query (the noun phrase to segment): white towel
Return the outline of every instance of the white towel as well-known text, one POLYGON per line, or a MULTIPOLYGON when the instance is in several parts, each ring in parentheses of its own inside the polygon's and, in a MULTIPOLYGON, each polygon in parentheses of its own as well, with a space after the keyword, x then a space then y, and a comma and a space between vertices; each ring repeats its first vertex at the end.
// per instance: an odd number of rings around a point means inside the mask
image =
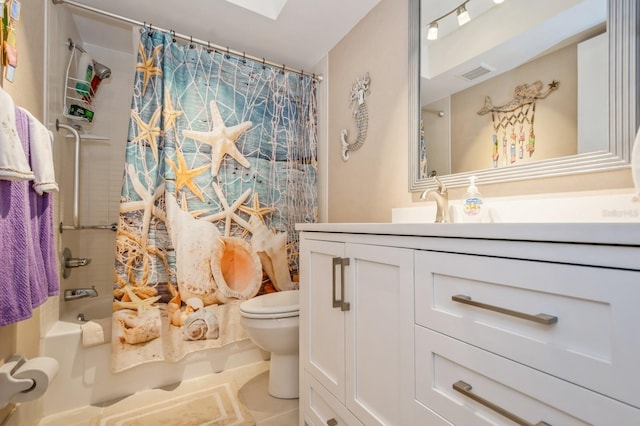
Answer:
POLYGON ((0 179, 21 181, 34 179, 34 174, 31 170, 16 129, 15 110, 15 106, 9 94, 0 87, 0 179))
POLYGON ((31 167, 35 176, 35 181, 32 188, 41 196, 44 192, 52 192, 58 190, 58 185, 55 179, 54 165, 53 161, 52 144, 53 135, 45 126, 30 113, 22 108, 28 117, 29 121, 30 147, 31 167))
POLYGON ((89 321, 81 325, 83 347, 88 347, 110 342, 111 341, 112 317, 106 317, 108 318, 97 319, 89 321))

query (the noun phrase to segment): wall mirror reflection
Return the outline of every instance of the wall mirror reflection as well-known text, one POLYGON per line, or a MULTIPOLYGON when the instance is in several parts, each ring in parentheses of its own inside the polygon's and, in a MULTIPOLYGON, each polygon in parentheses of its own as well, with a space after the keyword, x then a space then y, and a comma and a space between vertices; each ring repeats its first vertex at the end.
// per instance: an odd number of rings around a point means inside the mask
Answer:
POLYGON ((472 174, 485 184, 543 176, 626 167, 628 163, 628 150, 636 128, 635 107, 637 95, 629 96, 637 80, 635 64, 637 7, 632 4, 633 0, 617 0, 610 5, 607 0, 542 0, 534 2, 523 0, 415 0, 410 5, 418 16, 412 26, 411 41, 415 50, 410 58, 418 63, 409 65, 415 70, 415 115, 412 120, 410 156, 410 190, 419 190, 432 186, 430 176, 436 174, 449 186, 464 186, 472 174))

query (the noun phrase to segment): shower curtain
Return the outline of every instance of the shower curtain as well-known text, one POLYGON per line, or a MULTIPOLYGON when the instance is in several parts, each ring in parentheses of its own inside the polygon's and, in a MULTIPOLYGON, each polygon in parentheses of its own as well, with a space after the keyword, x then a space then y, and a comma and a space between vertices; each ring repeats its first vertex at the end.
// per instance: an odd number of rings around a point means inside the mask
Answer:
POLYGON ((222 346, 248 337, 239 322, 239 302, 263 293, 297 289, 298 239, 293 225, 299 222, 315 222, 317 217, 316 152, 316 107, 314 79, 200 46, 177 44, 168 33, 144 29, 139 45, 117 234, 112 347, 112 370, 117 372, 148 361, 164 360, 175 361, 192 351, 222 346))

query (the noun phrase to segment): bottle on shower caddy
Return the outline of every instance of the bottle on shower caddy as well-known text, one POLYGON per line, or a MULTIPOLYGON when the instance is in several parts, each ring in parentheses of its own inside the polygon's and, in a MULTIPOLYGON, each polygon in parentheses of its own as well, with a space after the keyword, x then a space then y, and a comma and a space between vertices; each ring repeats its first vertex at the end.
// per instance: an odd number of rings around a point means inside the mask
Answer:
POLYGON ((474 176, 470 176, 470 184, 467 189, 462 206, 463 222, 476 223, 482 223, 485 211, 484 201, 475 183, 477 178, 474 176))
POLYGON ((90 96, 90 84, 93 77, 94 71, 94 66, 93 61, 90 55, 86 52, 82 52, 79 58, 76 71, 76 75, 75 80, 76 80, 75 87, 77 93, 86 99, 90 96))

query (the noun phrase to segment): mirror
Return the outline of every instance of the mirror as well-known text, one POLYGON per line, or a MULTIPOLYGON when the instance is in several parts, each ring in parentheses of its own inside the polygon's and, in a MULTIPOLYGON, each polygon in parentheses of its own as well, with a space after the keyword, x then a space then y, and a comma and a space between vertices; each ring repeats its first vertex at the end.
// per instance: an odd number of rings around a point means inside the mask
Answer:
POLYGON ((491 0, 409 0, 410 139, 409 154, 409 191, 420 191, 435 187, 435 182, 429 176, 434 170, 447 187, 467 186, 472 174, 483 184, 628 168, 631 146, 638 127, 637 107, 638 93, 638 19, 640 9, 635 0, 506 0, 500 5, 491 0), (588 79, 580 69, 593 70, 588 61, 593 45, 602 50, 594 54, 604 76, 595 74, 588 79), (462 4, 470 12, 471 21, 459 27, 456 18, 457 10, 462 4), (433 21, 438 24, 438 38, 434 41, 427 40, 428 28, 433 21), (549 61, 559 56, 573 58, 559 66, 549 61))

